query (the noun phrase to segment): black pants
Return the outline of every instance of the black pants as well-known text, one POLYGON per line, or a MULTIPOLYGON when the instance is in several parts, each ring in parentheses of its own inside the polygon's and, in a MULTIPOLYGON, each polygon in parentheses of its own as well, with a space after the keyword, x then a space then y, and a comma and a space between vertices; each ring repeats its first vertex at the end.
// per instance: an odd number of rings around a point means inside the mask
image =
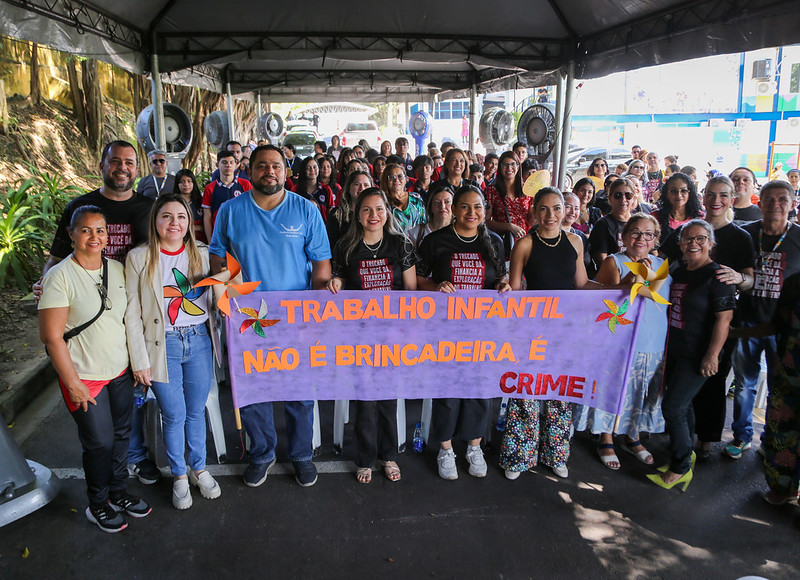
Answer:
POLYGON ((490 399, 467 399, 446 398, 432 400, 432 411, 430 439, 439 442, 446 441, 457 438, 469 441, 484 437, 486 433, 490 399))
POLYGON ((665 396, 662 402, 662 410, 666 423, 667 431, 670 436, 670 450, 671 454, 670 469, 673 473, 680 474, 686 473, 690 468, 691 454, 693 450, 693 437, 695 425, 695 416, 692 401, 707 381, 699 372, 700 361, 687 359, 670 360, 667 358, 667 366, 665 396))
POLYGON ((86 413, 81 408, 71 413, 77 425, 79 438, 83 448, 82 460, 86 479, 89 502, 93 505, 104 504, 107 500, 110 492, 125 491, 128 477, 127 467, 128 449, 133 400, 133 378, 129 371, 108 383, 95 398, 97 405, 89 404, 86 413))
POLYGON ((397 457, 398 442, 397 429, 397 399, 380 401, 357 401, 355 429, 356 449, 355 462, 358 467, 371 468, 377 459, 384 461, 395 461, 397 457))
POLYGON ((737 339, 729 339, 725 344, 720 358, 719 369, 716 375, 709 377, 693 401, 693 405, 695 417, 695 432, 699 441, 704 442, 717 442, 721 441, 727 410, 727 391, 725 382, 731 368, 731 359, 737 343, 737 339))

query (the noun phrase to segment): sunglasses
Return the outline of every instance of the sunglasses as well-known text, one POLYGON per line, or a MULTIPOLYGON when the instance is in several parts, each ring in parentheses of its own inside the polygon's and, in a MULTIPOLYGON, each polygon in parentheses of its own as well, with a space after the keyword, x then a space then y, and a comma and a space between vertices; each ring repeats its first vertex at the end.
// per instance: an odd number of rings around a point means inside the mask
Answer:
POLYGON ((163 159, 153 159, 152 161, 151 159, 151 164, 165 164, 167 160, 163 159))
POLYGON ((616 200, 620 200, 624 197, 628 200, 632 200, 635 196, 635 194, 630 192, 615 192, 612 197, 616 200))

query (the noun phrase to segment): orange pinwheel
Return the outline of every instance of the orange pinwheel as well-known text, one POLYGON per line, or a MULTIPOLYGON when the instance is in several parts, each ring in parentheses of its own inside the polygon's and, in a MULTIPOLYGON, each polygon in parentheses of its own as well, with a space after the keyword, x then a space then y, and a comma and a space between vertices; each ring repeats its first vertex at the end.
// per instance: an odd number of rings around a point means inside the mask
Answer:
POLYGON ((630 303, 632 306, 636 296, 639 295, 649 298, 658 303, 667 305, 671 303, 657 293, 669 274, 669 263, 666 259, 655 273, 644 264, 637 262, 625 262, 625 264, 635 276, 635 282, 631 288, 630 297, 630 303))
POLYGON ((226 255, 227 269, 204 279, 197 283, 194 287, 209 286, 214 286, 214 291, 215 295, 218 299, 217 306, 225 315, 231 316, 229 299, 252 293, 261 281, 242 282, 241 267, 239 263, 235 260, 233 256, 228 253, 226 255))

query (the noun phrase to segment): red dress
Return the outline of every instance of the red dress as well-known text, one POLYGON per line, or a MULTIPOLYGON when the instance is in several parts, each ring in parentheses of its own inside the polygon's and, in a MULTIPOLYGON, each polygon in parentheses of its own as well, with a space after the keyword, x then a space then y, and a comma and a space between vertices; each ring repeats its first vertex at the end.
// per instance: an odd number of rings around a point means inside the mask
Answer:
MULTIPOLYGON (((531 198, 523 195, 512 200, 506 199, 505 201, 512 224, 516 225, 521 228, 526 232, 529 230, 527 219, 528 217, 531 198)), ((507 215, 502 198, 498 192, 495 185, 490 185, 486 187, 485 195, 492 212, 492 220, 500 222, 508 223, 507 215)))

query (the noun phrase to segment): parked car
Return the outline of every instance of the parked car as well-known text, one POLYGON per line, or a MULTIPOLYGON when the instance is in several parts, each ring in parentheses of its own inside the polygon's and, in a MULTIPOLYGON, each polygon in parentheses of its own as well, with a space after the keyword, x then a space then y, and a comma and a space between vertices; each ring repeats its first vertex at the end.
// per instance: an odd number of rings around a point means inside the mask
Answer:
POLYGON ((312 130, 297 129, 288 133, 281 142, 281 145, 292 144, 295 149, 295 155, 300 158, 305 158, 314 154, 314 144, 319 138, 316 132, 312 130))
POLYGON ((565 179, 565 188, 571 189, 576 182, 587 175, 588 168, 594 159, 601 158, 607 161, 609 168, 609 173, 613 173, 616 165, 626 162, 630 157, 630 150, 619 147, 586 147, 569 150, 565 179))
POLYGON ((351 122, 346 125, 344 131, 340 134, 341 140, 343 146, 351 147, 357 144, 362 139, 366 139, 371 146, 379 150, 382 139, 377 124, 373 121, 366 121, 364 122, 351 122))
POLYGON ((309 130, 314 131, 313 125, 310 120, 302 119, 295 120, 285 121, 284 126, 283 133, 281 139, 285 138, 288 133, 300 130, 309 130))

